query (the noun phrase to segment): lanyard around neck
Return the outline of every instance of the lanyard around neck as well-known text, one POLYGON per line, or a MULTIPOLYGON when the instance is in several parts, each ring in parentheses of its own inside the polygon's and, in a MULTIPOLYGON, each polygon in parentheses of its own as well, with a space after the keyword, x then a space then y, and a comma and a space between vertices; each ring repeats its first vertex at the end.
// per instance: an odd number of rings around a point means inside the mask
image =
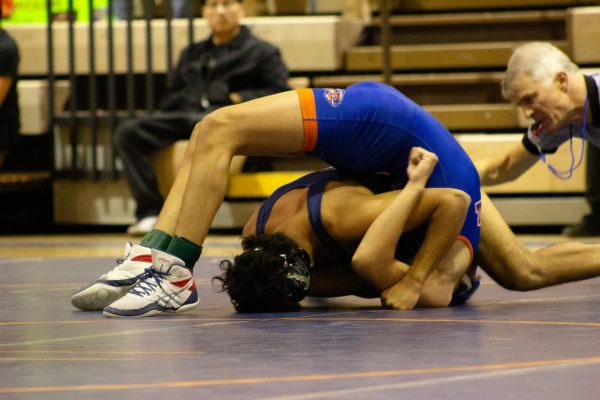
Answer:
POLYGON ((575 164, 575 157, 573 149, 573 133, 570 127, 569 144, 571 158, 571 162, 570 166, 568 170, 558 170, 546 160, 546 156, 544 152, 540 149, 540 158, 551 172, 558 178, 563 180, 567 180, 571 178, 574 170, 578 168, 582 163, 584 155, 585 141, 585 128, 587 117, 588 100, 587 95, 584 104, 584 110, 582 123, 581 130, 581 134, 582 144, 579 159, 575 164))

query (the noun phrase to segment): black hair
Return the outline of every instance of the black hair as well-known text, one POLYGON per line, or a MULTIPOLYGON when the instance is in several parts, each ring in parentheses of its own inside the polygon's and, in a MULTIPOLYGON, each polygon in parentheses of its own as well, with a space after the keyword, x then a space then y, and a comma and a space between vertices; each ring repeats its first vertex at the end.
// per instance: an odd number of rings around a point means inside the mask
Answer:
POLYGON ((220 261, 221 275, 213 277, 213 284, 217 281, 221 291, 226 291, 229 295, 232 303, 238 312, 276 312, 298 310, 299 306, 297 301, 290 301, 290 289, 287 277, 291 267, 281 255, 290 253, 299 246, 295 241, 280 233, 265 235, 249 236, 242 239, 243 252, 235 257, 233 262, 226 260, 220 261))

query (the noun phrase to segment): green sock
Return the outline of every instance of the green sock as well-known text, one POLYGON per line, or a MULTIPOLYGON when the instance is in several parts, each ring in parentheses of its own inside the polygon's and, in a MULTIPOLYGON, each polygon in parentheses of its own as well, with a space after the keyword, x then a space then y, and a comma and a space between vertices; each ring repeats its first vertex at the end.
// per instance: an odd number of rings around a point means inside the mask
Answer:
POLYGON ((173 238, 173 236, 163 231, 157 229, 153 229, 152 231, 145 235, 140 243, 140 245, 147 247, 156 249, 161 251, 165 251, 168 247, 170 243, 173 238))
POLYGON ((183 237, 174 236, 165 252, 180 258, 185 262, 186 268, 193 270, 194 265, 198 260, 200 256, 202 251, 202 247, 183 237))

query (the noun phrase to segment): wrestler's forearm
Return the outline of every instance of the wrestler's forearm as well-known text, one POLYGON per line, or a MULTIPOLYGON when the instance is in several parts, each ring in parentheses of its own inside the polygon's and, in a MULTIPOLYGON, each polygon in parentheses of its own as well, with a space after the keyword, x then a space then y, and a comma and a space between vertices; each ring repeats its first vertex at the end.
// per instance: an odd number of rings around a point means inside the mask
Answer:
POLYGON ((416 255, 407 273, 407 277, 415 282, 422 286, 433 270, 437 267, 457 238, 463 225, 470 202, 470 197, 463 192, 456 190, 448 190, 441 196, 432 213, 423 243, 416 255))
POLYGON ((424 183, 409 182, 406 186, 381 214, 373 221, 359 245, 353 257, 352 262, 353 267, 360 276, 378 289, 383 290, 403 278, 408 266, 394 259, 396 245, 404 230, 409 216, 421 198, 424 190, 424 183))

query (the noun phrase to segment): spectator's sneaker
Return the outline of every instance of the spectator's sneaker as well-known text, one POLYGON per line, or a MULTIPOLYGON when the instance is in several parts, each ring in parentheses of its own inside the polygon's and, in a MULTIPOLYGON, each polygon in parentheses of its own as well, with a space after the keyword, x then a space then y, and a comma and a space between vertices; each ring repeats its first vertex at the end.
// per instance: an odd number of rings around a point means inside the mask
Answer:
POLYGON ((158 217, 156 216, 148 216, 138 221, 134 224, 128 227, 127 234, 133 236, 143 236, 152 231, 157 221, 158 217))
POLYGON ((138 279, 152 263, 151 249, 143 246, 127 243, 125 247, 125 259, 117 261, 118 265, 89 285, 79 290, 71 296, 71 303, 76 307, 85 311, 99 311, 116 300, 125 295, 138 279))
POLYGON ((176 257, 152 248, 153 265, 147 268, 145 273, 125 296, 104 308, 103 315, 110 317, 133 317, 150 316, 165 312, 179 313, 189 310, 197 306, 199 302, 195 283, 191 271, 186 268, 183 261, 176 257))

